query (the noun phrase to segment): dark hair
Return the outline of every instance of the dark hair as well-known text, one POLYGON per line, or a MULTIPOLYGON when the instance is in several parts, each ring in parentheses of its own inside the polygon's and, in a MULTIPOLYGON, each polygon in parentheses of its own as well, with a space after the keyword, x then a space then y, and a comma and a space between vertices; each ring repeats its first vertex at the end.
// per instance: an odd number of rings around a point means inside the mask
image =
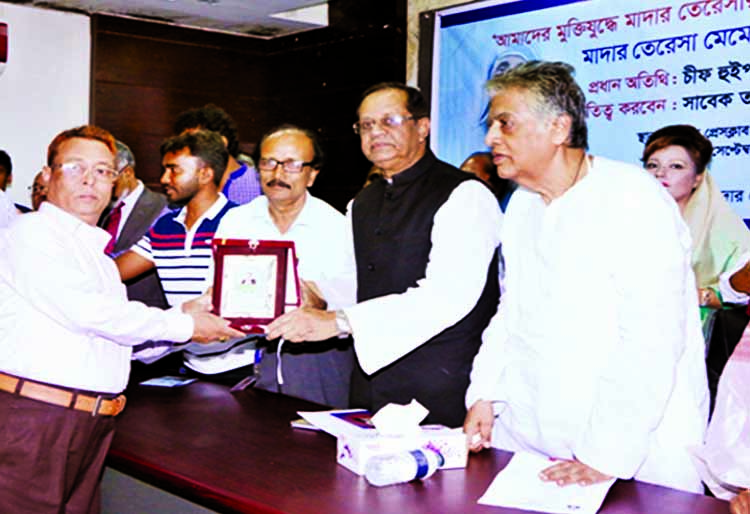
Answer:
POLYGON ((567 114, 571 119, 571 126, 568 141, 568 147, 587 149, 586 102, 584 93, 573 78, 574 68, 567 63, 559 62, 530 61, 519 65, 495 76, 487 82, 486 87, 491 96, 508 89, 517 89, 530 91, 537 96, 540 103, 539 107, 544 111, 552 111, 554 115, 567 114))
POLYGON ((420 91, 413 87, 397 82, 382 82, 369 87, 362 95, 360 105, 369 96, 374 93, 385 90, 397 90, 406 93, 406 110, 416 119, 429 117, 430 113, 430 108, 428 103, 420 91))
POLYGON ((203 129, 217 132, 227 140, 227 148, 230 155, 237 156, 239 149, 239 143, 237 127, 231 116, 222 108, 214 104, 209 103, 202 107, 190 109, 181 113, 175 122, 174 127, 175 134, 180 134, 190 129, 203 129))
POLYGON ((260 157, 260 149, 265 141, 272 136, 280 132, 287 131, 300 133, 307 137, 311 143, 314 154, 310 166, 315 169, 320 170, 325 162, 325 155, 316 132, 311 130, 299 127, 295 125, 286 123, 274 128, 263 135, 257 148, 255 159, 256 163, 260 157))
POLYGON ((197 130, 199 131, 189 132, 175 136, 169 138, 163 142, 160 148, 162 158, 165 154, 177 152, 187 148, 192 156, 199 158, 203 164, 213 170, 214 183, 218 186, 226 169, 229 154, 220 136, 217 132, 205 130, 197 130))
POLYGON ((9 154, 3 150, 0 150, 0 167, 3 167, 8 175, 12 175, 12 162, 9 154))
POLYGON ((653 153, 669 146, 680 146, 684 148, 690 156, 696 168, 696 172, 699 174, 704 172, 711 160, 713 152, 713 146, 710 140, 700 133, 698 129, 691 125, 670 125, 659 129, 651 134, 646 142, 641 160, 645 164, 653 153))
POLYGON ((58 134, 52 141, 48 147, 47 156, 47 165, 52 166, 59 150, 61 144, 70 139, 78 138, 94 140, 104 143, 112 154, 113 160, 116 153, 116 144, 115 139, 109 131, 93 125, 85 125, 66 130, 58 134))

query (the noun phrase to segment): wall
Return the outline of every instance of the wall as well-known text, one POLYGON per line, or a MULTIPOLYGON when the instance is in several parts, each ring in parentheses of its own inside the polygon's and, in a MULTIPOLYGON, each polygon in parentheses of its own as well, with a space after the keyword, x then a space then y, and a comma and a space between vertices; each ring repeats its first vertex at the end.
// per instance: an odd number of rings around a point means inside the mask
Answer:
POLYGON ((330 27, 267 41, 105 16, 93 16, 93 73, 92 120, 112 131, 132 148, 138 161, 137 171, 148 184, 155 185, 160 174, 158 147, 161 141, 170 135, 172 122, 182 110, 212 102, 224 107, 237 121, 242 141, 253 145, 270 127, 285 122, 297 123, 319 131, 329 160, 312 191, 341 210, 363 183, 369 164, 361 154, 358 139, 351 130, 361 92, 373 83, 385 80, 404 80, 406 8, 405 0, 363 0, 351 2, 333 0, 329 6, 330 27))
POLYGON ((7 191, 15 202, 30 205, 30 194, 28 190, 36 174, 46 162, 46 148, 53 137, 62 130, 86 123, 89 116, 90 39, 89 18, 85 16, 0 3, 0 21, 7 23, 9 44, 8 61, 0 78, 0 148, 10 153, 13 163, 13 183, 7 191))
POLYGON ((417 86, 418 84, 420 42, 420 14, 424 12, 462 4, 472 3, 464 0, 408 0, 407 44, 407 81, 410 85, 417 86))

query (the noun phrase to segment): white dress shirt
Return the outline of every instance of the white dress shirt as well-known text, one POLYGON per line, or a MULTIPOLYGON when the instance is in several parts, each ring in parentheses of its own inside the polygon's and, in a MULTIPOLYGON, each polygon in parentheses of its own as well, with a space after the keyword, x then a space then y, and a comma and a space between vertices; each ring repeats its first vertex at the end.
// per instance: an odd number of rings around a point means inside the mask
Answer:
POLYGON ((0 370, 20 377, 73 388, 109 393, 119 393, 126 386, 130 368, 131 347, 147 339, 184 341, 192 337, 193 319, 179 310, 164 311, 128 301, 115 264, 103 251, 111 236, 103 229, 88 225, 49 202, 43 202, 39 211, 22 216, 6 230, 0 231, 0 370))
MULTIPOLYGON (((417 285, 400 294, 392 294, 368 300, 344 309, 351 327, 358 361, 365 372, 371 374, 399 359, 466 316, 476 304, 486 283, 488 267, 500 242, 500 229, 503 216, 497 200, 487 187, 477 181, 467 180, 459 185, 435 214, 431 238, 432 246, 424 276, 417 285)), ((348 235, 352 238, 350 209, 348 235)))
POLYGON ((690 234, 674 202, 653 178, 636 167, 596 157, 586 177, 548 205, 534 192, 518 188, 509 204, 502 235, 506 270, 506 290, 499 309, 483 335, 483 344, 475 359, 466 401, 469 407, 480 399, 496 402, 492 445, 513 451, 526 450, 560 458, 577 458, 602 473, 700 492, 701 484, 685 448, 701 443, 707 420, 707 391, 703 341, 690 255, 690 234))
POLYGON ((142 181, 138 180, 137 185, 132 191, 128 192, 125 196, 120 198, 115 204, 121 201, 124 203, 121 209, 121 217, 117 232, 115 239, 119 240, 121 233, 141 194, 144 191, 145 187, 142 181))

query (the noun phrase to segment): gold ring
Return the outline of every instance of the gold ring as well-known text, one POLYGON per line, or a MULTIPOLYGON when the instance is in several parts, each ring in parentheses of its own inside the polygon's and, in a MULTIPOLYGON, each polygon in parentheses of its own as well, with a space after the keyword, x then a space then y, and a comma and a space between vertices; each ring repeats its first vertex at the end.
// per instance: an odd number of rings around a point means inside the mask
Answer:
POLYGON ((220 343, 221 342, 224 342, 228 340, 228 336, 223 336, 219 338, 220 343))

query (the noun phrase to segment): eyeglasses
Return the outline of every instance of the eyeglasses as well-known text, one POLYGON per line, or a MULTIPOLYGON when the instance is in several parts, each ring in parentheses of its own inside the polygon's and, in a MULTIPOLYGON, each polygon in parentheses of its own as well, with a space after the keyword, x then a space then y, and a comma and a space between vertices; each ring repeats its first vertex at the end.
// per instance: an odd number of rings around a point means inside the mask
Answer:
POLYGON ((306 166, 312 165, 314 161, 307 162, 300 160, 291 160, 282 161, 272 158, 260 158, 258 164, 258 170, 266 172, 273 172, 280 164, 286 173, 295 174, 302 172, 303 168, 306 166))
POLYGON ((361 120, 353 124, 353 129, 356 134, 363 134, 368 133, 374 129, 377 124, 384 129, 394 129, 402 126, 406 121, 415 119, 415 116, 406 116, 395 114, 386 116, 378 120, 369 119, 361 120))
POLYGON ((93 175, 98 179, 112 183, 117 179, 119 172, 112 168, 101 165, 90 167, 80 162, 74 161, 53 165, 52 168, 58 168, 67 176, 71 178, 80 178, 87 170, 91 170, 93 175))

